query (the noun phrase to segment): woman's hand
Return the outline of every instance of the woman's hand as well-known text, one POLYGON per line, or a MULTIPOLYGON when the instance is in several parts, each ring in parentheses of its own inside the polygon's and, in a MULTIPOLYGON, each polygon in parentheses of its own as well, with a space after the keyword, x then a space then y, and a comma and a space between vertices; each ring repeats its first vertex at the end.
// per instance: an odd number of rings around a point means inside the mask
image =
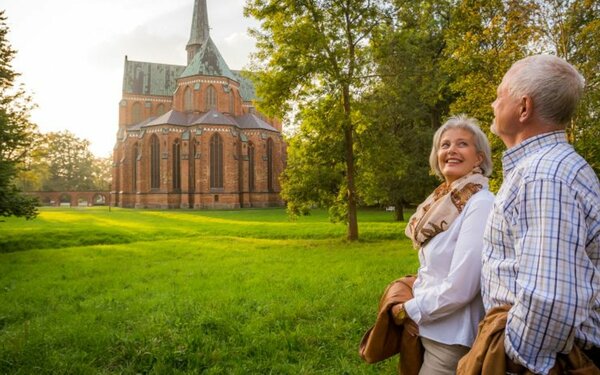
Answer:
POLYGON ((403 325, 405 320, 406 320, 406 315, 405 313, 401 313, 402 310, 404 310, 403 304, 397 304, 391 307, 391 313, 395 324, 399 326, 403 325))
POLYGON ((410 335, 414 337, 419 336, 419 329, 417 324, 411 319, 407 317, 404 321, 404 328, 410 335))
POLYGON ((403 325, 404 327, 411 336, 415 337, 419 335, 419 329, 417 324, 405 314, 399 314, 404 308, 403 304, 397 304, 392 307, 391 311, 395 324, 399 325, 403 325), (398 318, 399 315, 405 316, 402 319, 398 318))

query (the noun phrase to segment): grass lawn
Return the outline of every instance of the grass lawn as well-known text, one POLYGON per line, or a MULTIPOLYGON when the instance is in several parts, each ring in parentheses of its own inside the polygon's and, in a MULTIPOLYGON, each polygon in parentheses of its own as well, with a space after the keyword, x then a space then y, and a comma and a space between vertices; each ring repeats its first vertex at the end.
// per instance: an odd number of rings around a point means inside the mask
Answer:
POLYGON ((395 278, 417 270, 417 255, 403 234, 405 224, 393 222, 392 214, 380 211, 360 211, 359 217, 360 242, 345 242, 346 225, 330 223, 325 212, 317 211, 310 216, 290 222, 283 209, 264 209, 236 211, 185 211, 131 210, 101 207, 77 209, 44 208, 36 220, 9 218, 0 223, 0 374, 6 374, 184 374, 394 374, 398 359, 368 366, 358 357, 357 348, 363 333, 373 324, 380 295, 387 284, 395 278))

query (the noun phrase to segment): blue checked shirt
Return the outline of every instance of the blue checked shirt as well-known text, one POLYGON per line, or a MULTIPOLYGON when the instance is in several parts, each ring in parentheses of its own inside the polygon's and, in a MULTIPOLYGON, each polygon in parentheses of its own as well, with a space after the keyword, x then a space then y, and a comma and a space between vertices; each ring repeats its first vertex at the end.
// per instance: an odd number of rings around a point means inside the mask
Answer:
POLYGON ((506 352, 512 359, 523 364, 535 373, 547 374, 554 365, 557 353, 569 353, 574 343, 583 348, 600 347, 600 184, 592 168, 568 145, 564 132, 558 131, 533 137, 506 151, 503 156, 504 181, 497 195, 484 237, 482 280, 482 295, 486 311, 494 307, 507 304, 514 305, 509 312, 504 343, 506 352))

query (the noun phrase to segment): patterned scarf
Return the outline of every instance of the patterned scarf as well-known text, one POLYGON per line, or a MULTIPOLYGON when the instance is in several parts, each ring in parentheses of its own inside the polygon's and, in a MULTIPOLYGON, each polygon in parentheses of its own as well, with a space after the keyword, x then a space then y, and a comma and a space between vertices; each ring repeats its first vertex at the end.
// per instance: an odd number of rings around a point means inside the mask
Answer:
POLYGON ((473 195, 484 188, 488 189, 488 178, 482 175, 482 171, 478 166, 468 174, 455 181, 448 186, 444 183, 434 190, 432 194, 427 197, 425 201, 418 206, 416 211, 410 219, 405 231, 405 234, 412 240, 414 248, 418 249, 424 246, 430 240, 438 234, 448 229, 455 219, 459 216, 467 202, 473 195))

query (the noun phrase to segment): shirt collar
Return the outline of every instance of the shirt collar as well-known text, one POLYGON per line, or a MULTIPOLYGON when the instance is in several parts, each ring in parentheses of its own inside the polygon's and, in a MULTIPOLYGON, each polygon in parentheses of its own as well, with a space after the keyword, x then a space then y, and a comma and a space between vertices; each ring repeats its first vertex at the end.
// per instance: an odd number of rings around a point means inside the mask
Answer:
POLYGON ((505 174, 514 168, 521 159, 538 151, 545 147, 559 143, 567 143, 566 134, 564 130, 560 130, 541 134, 530 138, 529 138, 515 146, 505 151, 502 158, 503 170, 504 174, 505 174))

